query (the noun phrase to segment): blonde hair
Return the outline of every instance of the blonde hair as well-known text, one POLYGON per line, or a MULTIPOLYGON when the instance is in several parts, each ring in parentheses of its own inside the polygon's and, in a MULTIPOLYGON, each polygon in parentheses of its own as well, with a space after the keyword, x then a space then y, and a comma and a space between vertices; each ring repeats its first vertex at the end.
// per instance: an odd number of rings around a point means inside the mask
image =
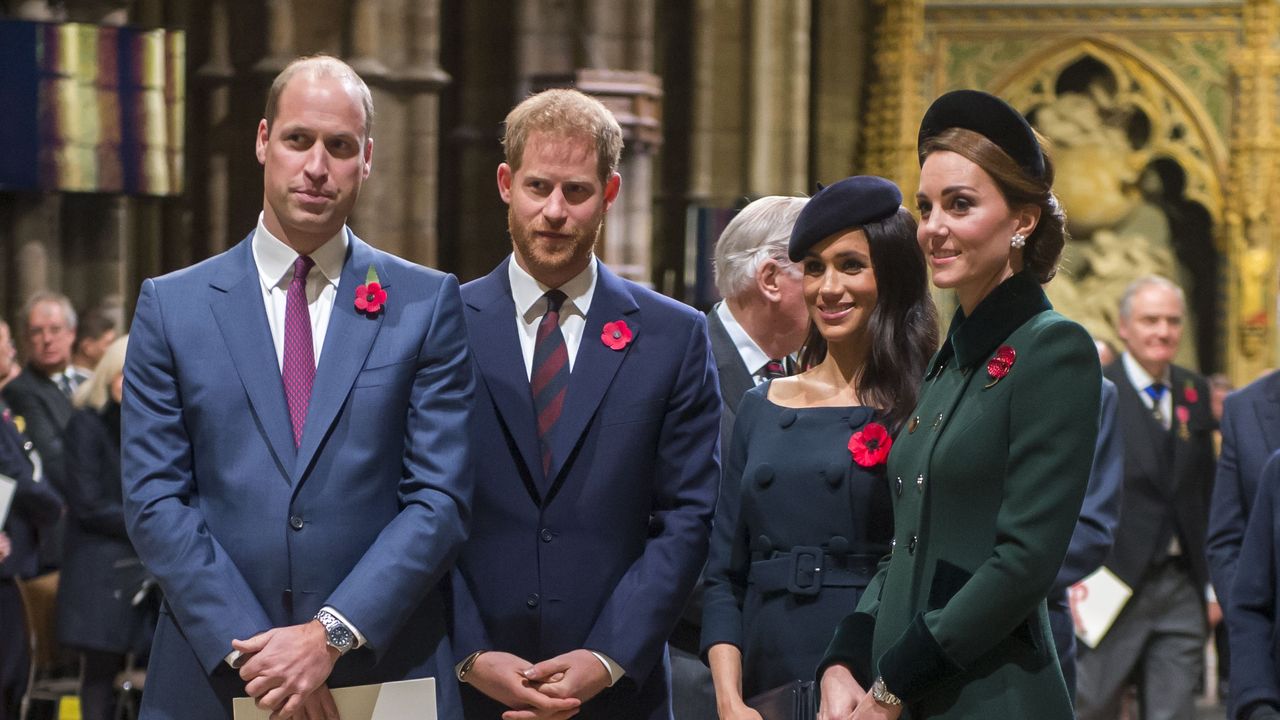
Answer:
POLYGON ((110 387, 116 377, 123 373, 128 339, 127 333, 113 341, 108 347, 89 379, 77 386, 72 399, 73 405, 78 408, 90 408, 101 411, 111 398, 110 387))
POLYGON ((509 112, 505 120, 505 131, 502 143, 504 148, 506 162, 515 173, 522 163, 524 149, 530 135, 539 132, 562 138, 583 139, 595 145, 600 180, 605 181, 617 170, 623 145, 622 130, 615 117, 599 100, 573 89, 550 89, 528 97, 509 112))

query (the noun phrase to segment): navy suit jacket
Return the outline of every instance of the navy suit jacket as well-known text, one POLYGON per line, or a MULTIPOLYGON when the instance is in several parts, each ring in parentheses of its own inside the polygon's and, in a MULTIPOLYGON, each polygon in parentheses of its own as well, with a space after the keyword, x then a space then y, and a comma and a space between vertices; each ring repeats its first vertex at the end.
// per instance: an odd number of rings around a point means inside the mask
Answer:
POLYGON ((1121 511, 1121 490, 1124 478, 1124 444, 1123 433, 1117 421, 1117 386, 1105 376, 1102 380, 1098 435, 1093 462, 1081 511, 1071 538, 1068 550, 1048 597, 1049 619, 1060 663, 1070 691, 1074 697, 1076 652, 1073 620, 1070 614, 1068 595, 1069 588, 1102 566, 1112 546, 1121 511))
MULTIPOLYGON (((468 429, 474 386, 456 279, 374 249, 351 234, 299 447, 295 448, 279 369, 249 238, 222 254, 181 271, 143 283, 133 323, 125 372, 122 452, 124 505, 129 534, 142 560, 157 577, 166 598, 154 639, 143 718, 228 718, 230 697, 244 694, 244 685, 224 661, 232 643, 271 628, 307 622, 321 606, 333 606, 364 634, 367 645, 340 658, 328 683, 339 686, 430 676, 450 678, 452 662, 443 594, 437 588, 466 536, 472 484, 468 429), (356 312, 352 297, 372 265, 389 295, 384 309, 372 318, 356 312)), ((459 716, 455 683, 439 682, 440 718, 459 716)))
POLYGON ((1258 492, 1258 479, 1271 453, 1280 447, 1280 372, 1274 372, 1227 396, 1221 421, 1222 440, 1210 512, 1206 551, 1214 587, 1223 609, 1230 608, 1229 595, 1235 575, 1240 548, 1254 498, 1258 492))
POLYGON ((1280 708, 1280 667, 1276 664, 1280 653, 1280 635, 1277 631, 1277 614, 1280 595, 1280 466, 1280 451, 1270 456, 1259 479, 1259 489, 1240 548, 1239 565, 1249 571, 1236 574, 1230 591, 1226 617, 1231 657, 1231 718, 1244 718, 1251 707, 1261 703, 1280 708))
MULTIPOLYGON (((665 645, 705 560, 718 485, 720 395, 704 317, 693 309, 616 276, 602 264, 560 417, 552 433, 550 473, 543 475, 531 391, 517 332, 517 317, 509 283, 507 259, 487 276, 463 286, 468 331, 477 371, 475 434, 477 476, 473 534, 458 560, 455 650, 459 660, 479 649, 503 650, 535 663, 581 647, 605 654, 625 669, 626 677, 584 705, 580 718, 667 718, 671 714, 665 645), (605 322, 624 320, 634 337, 623 349, 613 350, 600 339, 605 322)), ((501 708, 468 686, 464 692, 468 718, 494 718, 501 708)))

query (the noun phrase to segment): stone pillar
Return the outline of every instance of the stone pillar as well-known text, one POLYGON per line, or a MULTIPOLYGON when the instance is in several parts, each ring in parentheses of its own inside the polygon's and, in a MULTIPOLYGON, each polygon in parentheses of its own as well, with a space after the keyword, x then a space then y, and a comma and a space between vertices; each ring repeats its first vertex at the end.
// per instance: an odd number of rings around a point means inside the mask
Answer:
POLYGON ((267 54, 255 66, 255 72, 266 77, 268 82, 284 68, 296 55, 296 39, 294 30, 296 26, 294 14, 293 0, 266 0, 267 20, 266 34, 267 40, 267 54))
MULTIPOLYGON (((813 15, 822 19, 814 27, 813 96, 812 140, 809 152, 811 180, 827 183, 864 170, 856 162, 860 148, 858 141, 864 111, 862 91, 866 82, 867 68, 866 58, 870 57, 871 34, 866 0, 815 0, 813 15)), ((812 193, 813 187, 808 187, 805 192, 812 193)))
POLYGON ((919 122, 924 110, 924 95, 932 95, 933 89, 920 87, 924 63, 924 0, 875 0, 876 21, 874 30, 872 79, 867 96, 876 100, 864 113, 864 155, 857 169, 858 173, 880 175, 893 180, 904 188, 915 188, 918 182, 918 166, 915 153, 915 142, 919 122))
POLYGON ((805 192, 808 176, 810 52, 810 6, 808 1, 776 0, 750 0, 750 36, 745 73, 748 83, 749 109, 747 117, 748 143, 747 193, 752 196, 805 192))
POLYGON ((1280 242, 1275 218, 1280 215, 1279 185, 1275 178, 1280 166, 1280 137, 1275 99, 1280 88, 1280 45, 1280 5, 1274 0, 1246 0, 1243 11, 1244 45, 1232 56, 1231 63, 1236 104, 1231 132, 1230 154, 1231 172, 1227 191, 1226 242, 1229 272, 1228 373, 1238 386, 1251 381, 1276 362, 1277 252, 1280 242))
MULTIPOLYGON (((229 168, 227 128, 232 119, 232 84, 235 74, 231 59, 229 18, 226 0, 212 0, 208 9, 209 58, 195 72, 195 85, 203 91, 206 104, 205 116, 192 118, 201 125, 206 139, 204 158, 192 158, 195 163, 204 162, 203 178, 199 180, 205 189, 204 206, 198 212, 205 220, 203 230, 211 253, 228 248, 239 228, 233 230, 227 225, 231 212, 228 192, 231 181, 229 168)), ((156 252, 156 248, 148 248, 148 254, 156 252)))
POLYGON ((407 125, 404 136, 406 165, 403 187, 407 195, 407 212, 404 220, 405 256, 420 263, 436 266, 439 261, 439 242, 437 228, 439 181, 440 92, 452 79, 439 65, 441 21, 439 0, 421 0, 410 4, 407 21, 412 30, 409 35, 407 66, 400 74, 399 83, 407 94, 407 125))
POLYGON ((745 194, 745 137, 747 108, 742 76, 745 57, 744 38, 748 27, 744 0, 697 0, 694 12, 694 34, 693 105, 691 135, 691 157, 689 201, 693 204, 730 206, 745 194))

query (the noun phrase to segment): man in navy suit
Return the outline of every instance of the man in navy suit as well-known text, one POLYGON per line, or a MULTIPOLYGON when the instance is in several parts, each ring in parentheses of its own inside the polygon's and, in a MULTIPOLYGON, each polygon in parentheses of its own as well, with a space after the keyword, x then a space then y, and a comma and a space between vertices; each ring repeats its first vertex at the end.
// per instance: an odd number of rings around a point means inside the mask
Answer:
POLYGON ((294 61, 274 81, 257 135, 256 153, 264 168, 264 204, 257 228, 235 248, 192 267, 144 282, 133 323, 125 375, 122 460, 125 510, 130 537, 165 595, 152 651, 142 719, 229 719, 231 698, 248 695, 281 718, 337 717, 329 687, 437 676, 439 718, 459 716, 444 594, 438 588, 466 535, 472 484, 469 427, 474 384, 455 278, 374 250, 345 227, 372 162, 372 101, 367 87, 349 66, 330 57, 294 61))
POLYGON ((1280 370, 1266 375, 1227 397, 1224 402, 1220 426, 1222 440, 1210 510, 1206 552, 1215 592, 1224 611, 1229 613, 1231 588, 1235 578, 1241 544, 1264 466, 1271 454, 1280 447, 1280 370))
POLYGON ((1277 632, 1277 612, 1280 607, 1280 476, 1280 451, 1270 456, 1258 479, 1258 491, 1239 550, 1238 565, 1248 571, 1236 573, 1229 593, 1225 616, 1228 628, 1231 665, 1231 705, 1228 716, 1232 720, 1280 720, 1280 636, 1277 632))
POLYGON ((520 718, 670 718, 671 709, 666 642, 705 560, 718 483, 720 397, 703 314, 615 275, 592 252, 605 214, 618 196, 621 129, 604 105, 574 90, 549 90, 525 100, 506 117, 505 160, 497 171, 498 190, 506 204, 514 253, 487 276, 463 286, 467 324, 478 377, 473 442, 479 446, 473 534, 460 556, 454 582, 457 666, 467 718, 496 718, 506 710, 520 718))

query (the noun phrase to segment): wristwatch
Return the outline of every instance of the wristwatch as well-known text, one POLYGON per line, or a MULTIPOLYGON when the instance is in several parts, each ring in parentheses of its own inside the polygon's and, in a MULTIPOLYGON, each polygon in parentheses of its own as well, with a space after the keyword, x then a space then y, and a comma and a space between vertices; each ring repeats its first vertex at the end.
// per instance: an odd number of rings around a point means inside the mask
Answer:
POLYGON ((886 705, 895 706, 900 706, 902 703, 901 699, 888 690, 882 677, 877 677, 871 686, 870 693, 875 701, 886 705))
POLYGON ((355 636, 348 626, 332 613, 327 610, 322 609, 313 618, 317 620, 326 628, 326 641, 328 645, 338 650, 341 656, 353 648, 355 643, 355 636))
POLYGON ((466 677, 473 667, 476 661, 487 650, 477 650, 471 654, 461 663, 457 666, 456 676, 459 682, 466 682, 466 677))

